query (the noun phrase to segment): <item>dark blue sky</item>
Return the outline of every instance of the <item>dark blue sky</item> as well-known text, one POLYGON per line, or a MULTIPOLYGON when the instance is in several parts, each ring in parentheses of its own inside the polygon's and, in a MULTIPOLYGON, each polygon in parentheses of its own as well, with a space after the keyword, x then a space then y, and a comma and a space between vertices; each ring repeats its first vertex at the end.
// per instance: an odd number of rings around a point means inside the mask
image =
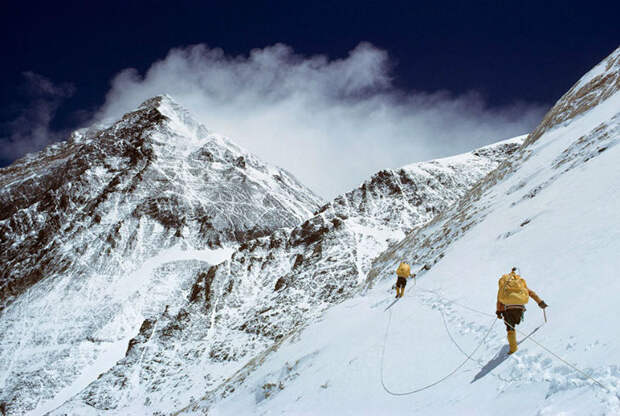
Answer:
POLYGON ((584 73, 618 46, 620 39, 618 2, 581 2, 561 1, 510 2, 374 1, 305 2, 285 1, 261 2, 206 1, 42 2, 4 2, 0 16, 0 38, 2 42, 0 138, 10 133, 10 121, 16 119, 32 99, 25 87, 24 71, 42 75, 56 84, 71 83, 75 89, 71 98, 64 100, 52 122, 53 129, 74 128, 102 103, 112 77, 123 68, 134 67, 143 72, 156 60, 164 57, 170 48, 200 43, 223 48, 227 54, 244 54, 251 49, 281 42, 291 46, 299 54, 325 54, 332 58, 343 57, 362 40, 388 51, 395 64, 393 71, 396 85, 406 90, 432 91, 446 89, 457 94, 472 90, 480 91, 491 106, 499 106, 521 101, 550 105, 584 73))

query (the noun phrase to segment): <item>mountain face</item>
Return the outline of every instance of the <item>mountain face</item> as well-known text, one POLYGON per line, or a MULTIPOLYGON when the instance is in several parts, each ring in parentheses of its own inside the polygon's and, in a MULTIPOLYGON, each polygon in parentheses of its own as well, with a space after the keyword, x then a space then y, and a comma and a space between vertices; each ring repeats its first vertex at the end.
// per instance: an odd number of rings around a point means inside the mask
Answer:
POLYGON ((388 414, 426 415, 447 414, 500 414, 504 413, 550 415, 565 414, 620 415, 620 335, 611 325, 620 286, 617 270, 620 266, 620 162, 620 48, 581 79, 549 112, 539 127, 527 138, 524 145, 434 219, 417 227, 374 259, 367 274, 366 292, 329 309, 324 316, 290 338, 283 338, 280 344, 178 414, 388 414), (516 265, 530 287, 547 302, 547 323, 535 302, 528 303, 524 321, 518 327, 519 351, 505 360, 506 330, 494 314, 498 278, 516 265), (394 271, 402 260, 411 262, 418 273, 417 286, 408 285, 405 297, 385 312, 393 298, 394 271))
POLYGON ((157 97, 146 102, 136 111, 128 114, 108 129, 76 132, 69 141, 53 146, 38 154, 27 157, 0 171, 0 241, 4 249, 0 259, 7 266, 0 276, 3 301, 1 307, 44 276, 63 271, 72 261, 71 256, 60 256, 61 240, 84 240, 74 248, 91 269, 102 262, 109 266, 110 258, 102 259, 100 250, 92 258, 82 252, 97 239, 102 240, 104 251, 115 252, 124 258, 131 256, 149 257, 148 247, 170 247, 183 238, 196 248, 220 246, 267 234, 279 227, 292 226, 309 216, 321 201, 283 170, 267 166, 223 137, 211 134, 169 98, 157 97), (134 252, 132 248, 138 228, 152 241, 134 252), (145 220, 161 230, 149 230, 145 220))
POLYGON ((567 93, 563 95, 553 107, 545 116, 543 120, 537 128, 528 136, 526 146, 536 141, 546 132, 558 126, 562 123, 567 122, 592 109, 606 100, 616 93, 620 87, 620 71, 617 70, 620 63, 620 56, 617 49, 616 51, 581 78, 567 93))
POLYGON ((310 217, 323 202, 286 171, 263 163, 220 135, 210 133, 169 97, 161 96, 149 100, 108 127, 76 131, 69 140, 26 157, 0 171, 0 313, 0 401, 6 413, 19 414, 53 398, 67 400, 125 354, 128 341, 137 334, 143 322, 181 305, 199 270, 222 261, 242 242, 296 224, 310 217))
MULTIPOLYGON (((2 247, 0 334, 0 413, 72 415, 126 414, 390 414, 501 413, 507 401, 518 401, 524 414, 556 414, 575 410, 587 414, 618 414, 619 338, 608 322, 618 288, 618 227, 620 95, 618 91, 620 49, 580 80, 554 107, 531 135, 484 148, 464 155, 379 172, 359 187, 325 205, 285 171, 265 165, 221 136, 209 133, 168 97, 156 97, 111 126, 78 131, 67 141, 0 170, 0 240, 2 247), (607 391, 526 342, 504 366, 480 379, 475 377, 505 343, 505 332, 493 314, 497 276, 517 264, 530 285, 550 304, 550 322, 533 337, 609 387, 607 391), (413 264, 420 281, 387 313, 396 265, 404 259, 413 264), (387 386, 400 392, 432 383, 464 362, 462 369, 427 391, 408 400, 387 395, 387 386)), ((536 306, 531 305, 522 328, 534 329, 536 306)))
MULTIPOLYGON (((435 218, 432 223, 418 229, 381 256, 391 256, 401 248, 408 250, 415 245, 416 254, 412 257, 428 267, 440 261, 446 249, 470 229, 482 221, 495 206, 482 197, 488 195, 489 190, 510 176, 519 177, 515 172, 525 172, 524 166, 534 156, 538 156, 536 149, 551 145, 547 143, 535 144, 542 138, 547 138, 547 142, 554 144, 554 159, 546 165, 539 162, 538 170, 546 169, 545 175, 533 169, 532 176, 546 179, 521 178, 516 185, 507 191, 505 195, 521 194, 520 199, 511 203, 512 208, 525 201, 534 199, 539 193, 569 172, 599 156, 619 142, 618 122, 620 118, 617 103, 620 86, 620 47, 580 79, 548 112, 541 123, 526 139, 523 147, 511 158, 505 161, 472 189, 453 207, 435 218)), ((373 268, 368 277, 370 282, 381 276, 381 269, 373 268)), ((377 264, 382 264, 384 257, 376 258, 377 264)), ((596 178, 604 183, 609 178, 596 178)), ((525 226, 532 222, 525 219, 525 226)), ((506 238, 513 234, 508 232, 506 238)))
POLYGON ((319 209, 314 216, 294 227, 280 229, 270 235, 246 241, 232 254, 231 259, 213 267, 204 267, 194 272, 194 281, 184 306, 177 311, 166 311, 156 318, 144 321, 138 336, 131 340, 126 356, 72 400, 59 408, 55 414, 109 413, 114 414, 169 414, 171 410, 184 407, 233 377, 254 370, 268 354, 284 342, 295 338, 303 327, 317 318, 328 308, 350 297, 362 288, 373 258, 388 247, 388 243, 402 239, 407 231, 426 222, 458 200, 469 188, 518 149, 524 140, 524 136, 454 157, 409 165, 400 169, 379 171, 358 188, 339 197, 319 209))

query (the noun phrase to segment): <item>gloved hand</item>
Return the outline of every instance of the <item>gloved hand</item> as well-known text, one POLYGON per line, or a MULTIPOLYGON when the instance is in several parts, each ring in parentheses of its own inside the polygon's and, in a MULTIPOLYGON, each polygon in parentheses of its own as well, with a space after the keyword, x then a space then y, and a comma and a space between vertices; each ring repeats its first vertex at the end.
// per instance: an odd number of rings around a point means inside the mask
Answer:
POLYGON ((543 309, 544 309, 549 306, 545 303, 545 302, 541 300, 542 301, 538 303, 539 307, 543 309))
POLYGON ((496 311, 497 318, 499 319, 503 319, 503 315, 502 317, 503 312, 499 311, 496 311))

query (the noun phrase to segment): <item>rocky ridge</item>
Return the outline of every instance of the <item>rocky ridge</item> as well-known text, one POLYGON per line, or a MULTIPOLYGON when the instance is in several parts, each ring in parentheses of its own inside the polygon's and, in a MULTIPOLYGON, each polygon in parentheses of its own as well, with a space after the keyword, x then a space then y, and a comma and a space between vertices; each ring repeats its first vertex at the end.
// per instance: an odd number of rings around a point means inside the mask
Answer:
MULTIPOLYGON (((526 139, 521 149, 503 162, 470 190, 453 206, 436 217, 431 222, 415 229, 404 239, 391 247, 375 259, 368 275, 367 283, 371 285, 383 276, 386 270, 390 270, 405 253, 416 253, 410 256, 421 268, 422 273, 440 261, 451 244, 457 241, 470 229, 483 220, 496 204, 482 197, 489 194, 489 190, 518 170, 534 153, 533 149, 536 142, 544 135, 571 123, 611 98, 620 91, 620 47, 586 74, 564 95, 558 100, 545 116, 540 124, 526 139)), ((508 191, 508 195, 518 192, 523 193, 523 188, 529 187, 522 197, 521 202, 533 198, 566 173, 600 155, 610 147, 618 144, 618 123, 620 116, 617 111, 608 111, 600 124, 589 126, 585 134, 576 137, 572 134, 566 134, 566 146, 554 160, 550 170, 553 174, 533 186, 526 179, 508 191)))
POLYGON ((21 159, 0 172, 0 289, 0 401, 8 414, 20 414, 56 397, 69 398, 124 355, 129 339, 137 335, 143 321, 177 307, 191 288, 197 270, 222 261, 239 243, 296 224, 311 216, 323 201, 284 170, 263 163, 222 136, 210 132, 169 97, 159 95, 110 125, 76 131, 69 140, 21 159))
POLYGON ((586 414, 618 415, 620 407, 617 332, 609 331, 605 320, 618 288, 618 209, 620 138, 620 93, 616 81, 619 71, 620 48, 577 83, 576 93, 563 96, 521 147, 433 220, 418 226, 372 261, 363 295, 330 309, 325 319, 310 324, 304 331, 287 333, 278 342, 197 401, 173 414, 230 414, 250 411, 260 414, 290 414, 317 413, 462 414, 478 408, 490 414, 500 412, 506 401, 518 399, 527 414, 563 414, 577 411, 586 414), (505 332, 493 313, 497 278, 516 263, 530 284, 549 304, 550 322, 543 327, 543 317, 534 303, 528 306, 527 319, 518 328, 520 338, 536 331, 508 360, 500 361, 506 349, 505 332), (412 262, 419 277, 416 287, 407 291, 406 298, 386 313, 394 270, 403 258, 412 262), (413 398, 396 400, 383 389, 407 396, 413 398), (407 319, 407 325, 395 325, 396 319, 407 319))
POLYGON ((313 217, 292 228, 283 228, 267 236, 244 242, 227 262, 197 271, 185 305, 175 313, 166 312, 155 319, 143 322, 140 335, 133 340, 125 358, 71 401, 59 409, 57 414, 86 412, 90 408, 102 413, 122 414, 130 411, 167 414, 170 408, 181 408, 201 397, 203 393, 225 383, 238 372, 249 371, 263 355, 284 340, 294 336, 309 322, 319 317, 324 310, 356 293, 362 288, 372 259, 388 247, 388 242, 400 240, 410 228, 426 222, 451 205, 479 180, 520 147, 524 136, 454 157, 409 165, 402 168, 378 172, 360 186, 320 208, 313 217))

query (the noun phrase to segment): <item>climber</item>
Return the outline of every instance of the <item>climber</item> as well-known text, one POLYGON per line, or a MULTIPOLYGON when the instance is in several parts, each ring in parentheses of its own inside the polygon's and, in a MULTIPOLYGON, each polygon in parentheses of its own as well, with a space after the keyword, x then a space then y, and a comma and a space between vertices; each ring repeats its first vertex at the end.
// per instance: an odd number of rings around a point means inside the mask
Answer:
POLYGON ((513 267, 510 273, 504 275, 500 278, 498 283, 499 287, 498 291, 496 313, 498 320, 503 318, 506 326, 508 342, 510 347, 509 355, 517 351, 516 331, 515 326, 520 323, 526 309, 525 306, 531 296, 538 304, 540 308, 545 309, 548 305, 533 291, 528 288, 524 279, 517 274, 517 268, 513 267))
POLYGON ((410 277, 415 278, 416 274, 411 274, 410 267, 407 263, 401 262, 396 271, 397 276, 396 289, 396 298, 402 297, 404 294, 405 287, 407 283, 406 279, 410 277))

